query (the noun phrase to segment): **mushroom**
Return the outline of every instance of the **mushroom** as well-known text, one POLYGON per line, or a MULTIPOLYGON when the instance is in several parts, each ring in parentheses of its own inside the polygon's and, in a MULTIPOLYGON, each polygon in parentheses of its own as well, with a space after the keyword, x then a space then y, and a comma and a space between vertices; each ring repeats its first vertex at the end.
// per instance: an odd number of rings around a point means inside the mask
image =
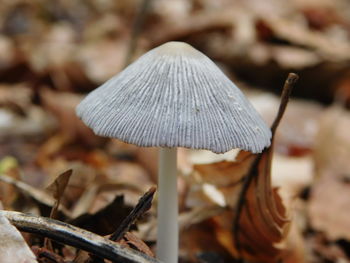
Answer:
POLYGON ((256 153, 260 152, 266 147, 270 145, 271 131, 242 93, 207 56, 186 43, 180 42, 168 42, 146 53, 124 70, 88 95, 77 107, 77 115, 98 135, 115 138, 141 147, 150 146, 160 147, 158 185, 158 220, 157 257, 167 263, 175 263, 178 259, 178 203, 176 181, 177 183, 177 147, 183 147, 193 149, 205 149, 217 153, 224 153, 234 148, 238 148, 256 153))

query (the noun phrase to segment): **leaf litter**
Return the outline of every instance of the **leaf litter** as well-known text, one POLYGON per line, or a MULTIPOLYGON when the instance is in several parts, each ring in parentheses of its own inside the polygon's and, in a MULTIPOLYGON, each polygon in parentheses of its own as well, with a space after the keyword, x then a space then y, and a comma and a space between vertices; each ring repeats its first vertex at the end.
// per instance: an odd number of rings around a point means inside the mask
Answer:
MULTIPOLYGON (((220 1, 197 0, 168 2, 161 0, 154 0, 147 13, 136 43, 133 59, 153 47, 170 40, 186 41, 220 63, 221 67, 249 96, 267 122, 271 124, 279 104, 279 98, 266 91, 279 92, 287 72, 296 71, 301 78, 293 93, 304 100, 293 97, 275 136, 273 157, 269 150, 260 157, 243 152, 219 156, 179 149, 179 185, 181 241, 180 262, 235 262, 240 257, 249 262, 277 262, 277 257, 284 262, 349 262, 349 243, 347 201, 349 148, 348 143, 349 68, 350 8, 347 0, 300 1, 296 0, 281 4, 278 0, 220 1), (238 228, 232 231, 242 188, 251 172, 256 174, 247 188, 238 228), (341 101, 335 106, 328 106, 334 100, 341 101)), ((27 212, 39 216, 49 216, 51 211, 57 209, 56 219, 107 237, 117 230, 139 203, 140 197, 156 184, 157 164, 157 149, 142 149, 113 140, 97 137, 75 117, 74 108, 86 92, 90 91, 123 68, 130 47, 133 24, 142 1, 89 1, 79 4, 68 1, 49 3, 4 0, 0 8, 1 18, 0 25, 0 198, 7 211, 27 212), (64 191, 48 191, 45 187, 64 171, 74 170, 64 191)), ((155 199, 152 206, 131 224, 120 242, 151 257, 156 241, 155 199)), ((62 239, 59 245, 52 241, 52 249, 44 248, 44 237, 21 232, 28 247, 33 250, 38 262, 70 262, 79 254, 79 262, 87 262, 92 259, 88 253, 78 252, 62 239)), ((10 251, 17 245, 7 242, 6 250, 10 251)))

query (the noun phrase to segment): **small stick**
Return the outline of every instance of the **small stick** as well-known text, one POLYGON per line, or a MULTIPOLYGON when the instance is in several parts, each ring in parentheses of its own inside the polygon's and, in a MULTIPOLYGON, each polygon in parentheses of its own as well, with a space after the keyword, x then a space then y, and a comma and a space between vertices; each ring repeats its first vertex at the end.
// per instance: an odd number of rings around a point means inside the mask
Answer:
POLYGON ((161 263, 156 259, 152 258, 144 254, 134 250, 124 247, 119 244, 93 233, 68 224, 60 221, 48 218, 10 211, 0 210, 0 214, 4 216, 15 226, 20 230, 26 232, 38 234, 52 239, 58 242, 82 249, 94 254, 102 258, 108 259, 114 262, 133 263, 161 263))
MULTIPOLYGON (((289 73, 284 85, 282 92, 280 106, 271 128, 272 135, 271 142, 271 146, 263 151, 262 153, 257 156, 252 165, 248 174, 244 179, 243 185, 238 197, 237 204, 236 213, 233 222, 233 232, 235 244, 238 253, 239 255, 241 249, 239 239, 239 223, 243 209, 245 204, 245 200, 246 194, 251 183, 256 176, 258 176, 258 165, 264 153, 272 147, 276 131, 277 128, 283 116, 287 106, 290 96, 292 90, 294 86, 299 78, 297 74, 293 73, 289 73)), ((243 258, 239 258, 240 262, 242 262, 243 258)))
POLYGON ((126 232, 127 232, 133 223, 148 210, 150 209, 155 191, 156 191, 156 187, 151 187, 139 200, 138 204, 135 207, 130 213, 122 222, 114 233, 111 235, 110 240, 117 241, 121 240, 126 232))
POLYGON ((279 109, 274 121, 271 127, 272 135, 272 141, 273 141, 275 134, 277 128, 283 116, 287 106, 290 96, 292 90, 299 78, 298 74, 293 73, 289 73, 284 85, 281 96, 281 100, 279 109))
MULTIPOLYGON (((125 234, 130 228, 133 223, 142 215, 148 210, 150 209, 155 191, 156 191, 156 187, 151 187, 139 200, 139 201, 132 211, 129 214, 122 222, 117 229, 110 237, 109 239, 113 241, 118 241, 122 239, 125 234)), ((91 254, 89 263, 105 262, 100 258, 95 255, 92 255, 91 254)))

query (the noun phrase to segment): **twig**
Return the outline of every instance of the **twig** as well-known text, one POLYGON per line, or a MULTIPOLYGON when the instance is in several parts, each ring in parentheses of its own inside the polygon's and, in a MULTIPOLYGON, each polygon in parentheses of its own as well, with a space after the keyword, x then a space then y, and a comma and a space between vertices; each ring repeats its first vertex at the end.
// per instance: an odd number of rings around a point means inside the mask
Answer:
POLYGON ((282 92, 280 106, 277 114, 273 123, 271 127, 272 137, 274 138, 275 133, 278 126, 282 118, 287 106, 290 96, 292 90, 299 78, 298 74, 293 73, 289 73, 284 85, 282 92))
MULTIPOLYGON (((272 137, 271 142, 271 146, 263 151, 262 153, 257 156, 252 165, 244 181, 237 201, 237 205, 236 212, 233 222, 233 236, 236 248, 239 255, 241 250, 239 238, 239 224, 242 212, 245 204, 246 198, 246 194, 250 185, 254 178, 258 177, 258 166, 261 159, 265 152, 266 152, 272 147, 276 131, 277 128, 282 118, 287 106, 290 96, 292 90, 299 77, 294 73, 289 73, 284 85, 282 92, 280 106, 276 116, 272 125, 271 126, 272 137)), ((239 258, 240 262, 242 262, 242 258, 239 258)))
POLYGON ((117 241, 118 241, 123 238, 124 234, 128 231, 131 225, 142 215, 148 210, 150 209, 155 191, 156 191, 156 187, 151 187, 140 199, 138 203, 135 207, 130 213, 122 222, 114 233, 111 235, 110 240, 117 241))
POLYGON ((0 214, 4 215, 12 224, 22 231, 38 234, 52 239, 58 242, 82 249, 94 254, 102 258, 108 259, 114 262, 133 263, 161 263, 158 260, 150 257, 137 251, 124 247, 119 244, 85 230, 76 227, 57 220, 17 212, 0 210, 0 214))
POLYGON ((130 39, 130 41, 127 53, 124 64, 124 68, 125 67, 129 65, 135 52, 136 46, 137 41, 140 34, 149 8, 152 0, 144 0, 141 4, 140 8, 136 16, 135 21, 133 25, 131 34, 130 39))
MULTIPOLYGON (((150 209, 155 191, 156 191, 156 187, 152 187, 140 198, 138 203, 125 219, 124 219, 115 232, 111 235, 109 239, 113 241, 118 241, 122 239, 125 234, 130 228, 133 223, 142 215, 148 210, 150 209)), ((93 263, 104 262, 101 258, 95 255, 90 255, 90 259, 89 263, 93 263)))

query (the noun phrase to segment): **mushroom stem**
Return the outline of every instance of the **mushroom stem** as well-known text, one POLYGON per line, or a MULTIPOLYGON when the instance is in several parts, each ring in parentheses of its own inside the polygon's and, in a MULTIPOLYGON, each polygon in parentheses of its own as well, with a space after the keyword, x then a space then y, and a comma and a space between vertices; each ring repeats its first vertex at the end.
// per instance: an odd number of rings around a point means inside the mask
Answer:
POLYGON ((177 148, 160 148, 159 157, 158 186, 158 214, 157 249, 156 254, 157 258, 166 263, 178 263, 178 242, 179 238, 178 215, 178 204, 177 181, 177 148))

